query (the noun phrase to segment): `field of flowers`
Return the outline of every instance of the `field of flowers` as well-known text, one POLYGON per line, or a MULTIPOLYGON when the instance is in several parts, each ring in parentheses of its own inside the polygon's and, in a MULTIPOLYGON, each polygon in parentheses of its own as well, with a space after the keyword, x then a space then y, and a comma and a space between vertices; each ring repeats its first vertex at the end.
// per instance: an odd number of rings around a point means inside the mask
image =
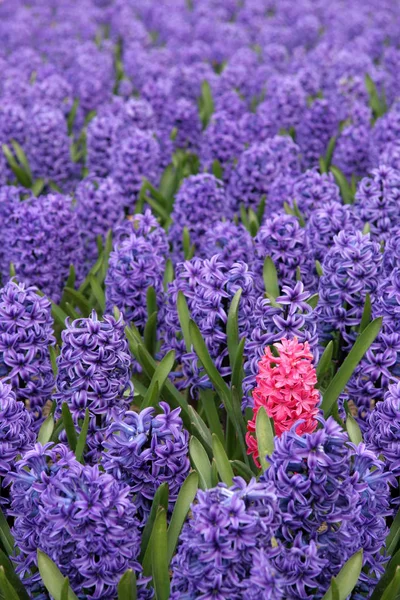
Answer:
POLYGON ((0 0, 0 600, 400 600, 400 2, 389 0, 0 0))

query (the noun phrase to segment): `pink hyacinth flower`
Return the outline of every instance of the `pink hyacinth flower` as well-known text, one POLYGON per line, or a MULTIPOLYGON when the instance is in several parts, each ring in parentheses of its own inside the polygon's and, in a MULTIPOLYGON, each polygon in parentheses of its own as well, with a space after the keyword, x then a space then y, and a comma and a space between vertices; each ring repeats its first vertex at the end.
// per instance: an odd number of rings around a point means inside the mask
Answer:
POLYGON ((317 426, 315 417, 318 413, 318 405, 321 397, 315 386, 317 382, 316 372, 312 363, 313 357, 310 351, 308 342, 299 343, 296 337, 291 340, 283 339, 274 346, 280 355, 275 357, 268 346, 265 350, 265 354, 259 362, 259 372, 256 378, 257 386, 253 391, 254 407, 252 420, 248 422, 248 431, 246 435, 247 452, 252 455, 255 462, 259 467, 257 441, 255 436, 256 424, 256 417, 261 406, 265 407, 267 414, 273 419, 276 436, 280 436, 283 432, 289 430, 295 423, 300 422, 295 432, 300 434, 313 432, 317 426))

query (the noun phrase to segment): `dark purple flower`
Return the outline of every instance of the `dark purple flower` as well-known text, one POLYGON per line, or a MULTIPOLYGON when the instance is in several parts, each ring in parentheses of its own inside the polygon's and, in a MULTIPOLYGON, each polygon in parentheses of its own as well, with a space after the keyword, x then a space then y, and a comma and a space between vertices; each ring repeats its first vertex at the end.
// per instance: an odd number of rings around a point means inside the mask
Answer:
POLYGON ((200 150, 200 158, 202 166, 208 171, 212 171, 213 162, 218 161, 222 169, 224 181, 228 181, 236 159, 243 149, 244 145, 241 138, 239 126, 237 122, 225 111, 220 111, 212 115, 210 122, 203 134, 200 150))
POLYGON ((66 120, 61 110, 44 105, 36 105, 27 117, 26 138, 26 152, 32 172, 35 178, 42 178, 46 181, 61 185, 71 176, 73 169, 70 153, 70 140, 68 136, 66 120))
POLYGON ((76 212, 73 206, 71 197, 58 194, 49 194, 14 204, 13 210, 6 222, 3 276, 7 280, 9 271, 9 264, 13 263, 19 280, 27 284, 34 284, 49 297, 56 302, 60 299, 62 290, 68 277, 70 265, 74 265, 80 280, 82 274, 82 249, 76 212))
POLYGON ((259 293, 258 283, 253 273, 244 262, 236 262, 229 269, 221 259, 216 255, 208 260, 197 258, 178 264, 175 280, 169 285, 167 297, 165 320, 165 330, 162 335, 164 342, 162 349, 164 352, 173 349, 182 368, 175 373, 178 388, 191 388, 193 395, 198 388, 209 388, 211 385, 208 377, 199 364, 196 353, 187 349, 181 335, 181 329, 176 304, 179 291, 183 293, 187 301, 191 318, 196 322, 205 341, 209 352, 222 376, 230 376, 231 370, 229 365, 226 328, 227 318, 230 304, 236 292, 242 289, 238 315, 239 337, 248 336, 252 329, 253 310, 259 293))
POLYGON ((277 270, 280 285, 292 286, 296 282, 300 271, 300 277, 306 288, 312 291, 317 286, 317 282, 312 251, 309 242, 306 229, 301 227, 296 216, 278 213, 273 217, 267 219, 259 229, 255 239, 256 265, 256 271, 262 275, 265 258, 269 256, 273 261, 277 270))
POLYGON ((210 259, 214 255, 218 254, 221 260, 230 268, 235 262, 242 261, 252 267, 255 256, 255 249, 253 239, 248 231, 241 224, 237 225, 229 221, 219 221, 209 227, 199 248, 199 253, 202 257, 210 259))
POLYGON ((76 214, 79 225, 81 238, 84 251, 85 262, 89 268, 93 266, 98 256, 98 249, 97 240, 100 235, 104 243, 108 231, 123 220, 124 216, 124 198, 121 190, 116 182, 110 177, 103 179, 99 179, 90 177, 81 181, 78 185, 75 191, 76 203, 76 214))
POLYGON ((306 230, 311 249, 316 259, 322 262, 327 252, 332 245, 334 238, 340 231, 345 230, 353 231, 357 229, 362 229, 362 224, 361 220, 355 212, 353 206, 349 205, 342 205, 335 201, 330 201, 320 207, 316 207, 311 213, 306 224, 306 230))
POLYGON ((156 490, 163 483, 168 483, 170 508, 172 509, 177 498, 180 489, 189 472, 190 466, 188 455, 188 432, 184 430, 182 420, 179 415, 180 409, 171 410, 167 403, 160 402, 161 414, 154 414, 154 408, 147 408, 138 413, 129 410, 113 421, 107 428, 105 432, 104 450, 102 454, 102 464, 105 470, 129 486, 140 515, 147 519, 156 490))
POLYGON ((329 336, 333 331, 338 330, 347 344, 353 344, 355 337, 354 327, 360 325, 367 293, 374 299, 377 289, 382 267, 382 256, 379 243, 371 241, 369 234, 364 235, 359 231, 341 231, 334 239, 334 243, 326 255, 322 266, 323 274, 319 280, 319 300, 317 310, 322 330, 329 336))
POLYGON ((40 418, 44 405, 50 398, 54 385, 54 377, 50 359, 49 346, 54 345, 55 341, 53 334, 53 322, 50 303, 46 297, 38 296, 36 287, 26 287, 11 280, 0 291, 0 374, 2 379, 10 382, 18 400, 29 402, 29 407, 35 419, 40 418))
POLYGON ((317 208, 324 208, 327 204, 335 202, 341 204, 340 190, 335 182, 332 174, 320 173, 316 170, 307 170, 294 181, 292 191, 288 200, 290 205, 295 201, 299 210, 308 220, 317 208))
POLYGON ((30 415, 23 403, 18 401, 10 385, 0 382, 0 477, 7 477, 14 468, 16 458, 32 447, 36 438, 32 425, 32 420, 30 415))
POLYGON ((251 584, 250 579, 253 566, 253 557, 259 550, 263 550, 268 554, 273 554, 271 540, 275 533, 280 521, 273 486, 265 483, 257 483, 253 478, 248 485, 241 478, 234 478, 234 485, 230 488, 221 483, 215 488, 198 492, 196 501, 191 508, 191 517, 184 527, 180 536, 178 550, 172 562, 173 576, 171 584, 172 600, 194 600, 198 598, 214 598, 218 600, 243 600, 251 584))
POLYGON ((123 135, 116 139, 111 153, 112 169, 112 176, 121 188, 122 192, 126 198, 125 205, 131 209, 133 208, 137 199, 144 180, 142 179, 147 178, 153 185, 157 185, 158 175, 159 170, 158 165, 159 155, 160 151, 158 143, 154 137, 150 132, 131 127, 126 129, 123 135))
POLYGON ((314 598, 321 598, 331 582, 331 577, 336 575, 347 559, 363 547, 365 571, 360 574, 360 591, 372 589, 383 572, 386 559, 383 548, 388 531, 384 517, 390 515, 388 478, 383 474, 383 463, 361 443, 357 446, 350 443, 347 435, 331 416, 326 422, 321 419, 322 428, 310 434, 296 435, 294 428, 275 440, 275 449, 269 460, 270 465, 264 475, 266 481, 273 482, 279 499, 279 508, 282 514, 282 525, 275 537, 284 549, 272 561, 282 575, 286 575, 285 597, 304 599, 315 587, 318 591, 314 598), (297 546, 308 554, 307 546, 315 544, 312 552, 320 562, 311 561, 318 569, 298 569, 293 563, 296 559, 293 549, 297 546))
MULTIPOLYGON (((299 148, 289 136, 276 136, 261 143, 253 144, 239 156, 238 162, 233 170, 229 180, 228 193, 233 210, 237 212, 242 203, 246 207, 257 208, 263 195, 267 197, 267 207, 270 213, 277 208, 271 201, 269 195, 270 189, 280 176, 297 177, 300 173, 299 148)), ((284 198, 282 198, 278 208, 282 207, 284 198)))
POLYGON ((400 172, 396 171, 390 167, 382 165, 371 171, 371 177, 364 178, 359 184, 355 198, 356 200, 354 208, 356 213, 360 216, 364 224, 369 224, 372 238, 378 241, 385 240, 391 237, 391 232, 396 226, 400 225, 400 217, 398 208, 400 195, 400 172))
POLYGON ((147 290, 152 286, 156 293, 159 314, 158 318, 160 323, 164 302, 164 293, 163 282, 166 257, 169 249, 165 232, 160 226, 149 210, 143 215, 136 215, 115 230, 114 245, 109 260, 109 266, 105 282, 106 288, 106 307, 108 312, 112 312, 114 306, 118 307, 123 314, 126 321, 132 323, 142 331, 148 319, 146 303, 147 290))
POLYGON ((32 592, 43 590, 39 573, 30 574, 29 571, 37 566, 37 548, 46 553, 57 565, 64 576, 68 576, 71 587, 78 595, 84 587, 86 597, 91 600, 114 600, 119 579, 129 567, 140 574, 141 568, 137 560, 140 549, 139 521, 136 517, 136 508, 129 496, 129 487, 117 481, 109 474, 101 472, 98 466, 84 466, 77 461, 73 453, 64 445, 38 444, 17 463, 17 473, 12 476, 13 481, 11 489, 12 504, 10 512, 15 518, 13 534, 21 553, 14 559, 17 564, 17 572, 22 575, 29 573, 24 582, 32 592))
POLYGON ((173 210, 171 215, 172 223, 168 233, 176 259, 183 259, 183 228, 187 228, 190 235, 190 242, 196 246, 200 246, 209 227, 214 223, 218 222, 224 217, 229 216, 230 212, 223 182, 212 175, 203 173, 191 176, 185 179, 176 195, 173 210))
POLYGON ((379 402, 369 414, 368 425, 365 435, 365 441, 377 455, 382 455, 385 461, 386 469, 395 477, 400 477, 400 437, 399 433, 400 425, 400 382, 389 386, 388 390, 385 395, 383 401, 379 402))
POLYGON ((67 403, 76 426, 85 416, 86 409, 89 409, 90 421, 89 432, 87 440, 89 450, 87 458, 95 460, 103 439, 104 428, 115 415, 129 407, 133 396, 133 386, 130 380, 132 360, 124 333, 124 324, 121 317, 118 321, 113 317, 105 314, 102 321, 98 319, 97 314, 93 311, 90 317, 78 319, 72 322, 67 322, 67 327, 62 333, 63 342, 60 355, 57 359, 58 370, 55 397, 59 413, 63 403, 67 403))

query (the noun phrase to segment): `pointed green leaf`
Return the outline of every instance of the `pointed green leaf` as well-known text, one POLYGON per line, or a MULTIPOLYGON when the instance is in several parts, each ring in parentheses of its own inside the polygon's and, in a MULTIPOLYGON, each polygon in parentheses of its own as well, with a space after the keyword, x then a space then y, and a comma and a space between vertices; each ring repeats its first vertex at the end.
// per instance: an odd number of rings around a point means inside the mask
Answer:
POLYGON ((21 146, 15 140, 11 140, 11 143, 13 147, 16 156, 19 162, 30 179, 32 182, 32 173, 30 167, 29 162, 25 153, 21 146))
POLYGON ((269 467, 269 463, 266 458, 267 455, 272 455, 274 448, 274 431, 272 421, 269 417, 264 407, 261 407, 257 413, 256 422, 256 435, 260 462, 263 472, 269 467))
POLYGON ((357 422, 351 414, 348 414, 346 418, 346 428, 350 441, 357 445, 362 443, 363 439, 361 431, 359 426, 357 422))
POLYGON ((82 312, 83 316, 88 316, 91 311, 91 307, 87 299, 83 295, 82 293, 74 289, 75 288, 65 287, 65 293, 74 301, 76 305, 82 312))
POLYGON ((332 165, 330 169, 333 174, 337 184, 339 186, 344 204, 354 204, 354 195, 348 182, 345 176, 340 169, 332 165))
POLYGON ((147 315, 149 319, 158 309, 157 304, 157 298, 155 290, 153 286, 149 286, 146 293, 146 297, 147 315))
POLYGON ((231 302, 229 309, 226 327, 227 339, 227 343, 231 368, 233 368, 235 362, 236 354, 239 342, 238 317, 239 306, 242 293, 242 289, 240 287, 235 294, 231 302))
POLYGON ((185 226, 183 229, 183 244, 184 258, 185 260, 189 260, 193 257, 195 249, 194 245, 191 245, 190 233, 188 228, 185 226))
POLYGON ((77 436, 75 427, 72 416, 67 403, 65 401, 62 405, 62 415, 65 429, 69 446, 72 451, 75 452, 77 443, 77 436))
POLYGON ((68 136, 72 134, 76 116, 78 107, 79 105, 79 99, 75 98, 70 112, 69 113, 67 118, 68 134, 68 136))
POLYGON ((362 234, 365 235, 369 234, 371 230, 370 224, 369 223, 365 223, 363 228, 362 230, 362 234))
MULTIPOLYGON (((8 558, 4 552, 0 548, 0 565, 4 568, 5 575, 12 586, 17 593, 19 600, 31 600, 25 587, 16 573, 12 562, 8 558)), ((7 596, 3 596, 4 600, 7 600, 7 596)))
POLYGON ((78 462, 83 462, 83 455, 86 444, 87 435, 89 426, 90 418, 89 408, 86 408, 85 416, 77 441, 75 451, 75 455, 78 462))
POLYGON ((199 476, 200 484, 201 489, 207 489, 212 487, 211 472, 211 467, 209 459, 207 454, 203 446, 196 437, 192 436, 190 440, 189 447, 190 456, 194 466, 199 476))
MULTIPOLYGON (((49 593, 53 596, 54 600, 61 600, 61 593, 65 578, 59 570, 56 564, 44 553, 38 550, 37 555, 38 568, 43 582, 49 593)), ((79 600, 70 587, 68 593, 68 600, 79 600)))
POLYGON ((159 507, 162 507, 166 510, 168 510, 169 495, 168 484, 164 483, 158 487, 154 496, 149 516, 142 534, 141 548, 139 560, 143 565, 143 557, 146 555, 152 532, 157 513, 159 507))
POLYGON ((248 482, 254 475, 253 471, 246 464, 241 461, 237 460, 231 460, 230 462, 233 469, 234 473, 246 480, 248 482))
POLYGON ((155 595, 156 600, 169 600, 170 596, 170 579, 169 572, 168 549, 167 526, 167 519, 166 510, 160 507, 158 510, 153 531, 152 556, 152 572, 155 595))
POLYGON ((400 566, 398 566, 395 573, 394 577, 385 590, 382 596, 381 600, 397 600, 400 594, 400 566))
POLYGON ((0 589, 2 593, 7 600, 20 600, 17 593, 11 584, 8 580, 5 573, 4 567, 0 565, 0 589))
POLYGON ((203 125, 203 129, 206 128, 209 122, 214 111, 214 103, 213 99, 210 85, 207 81, 203 81, 201 88, 201 95, 199 101, 199 106, 200 118, 203 125))
POLYGON ((31 190, 34 196, 37 197, 40 195, 43 190, 45 186, 45 180, 40 178, 37 178, 33 183, 31 187, 31 190))
POLYGON ((223 169, 219 161, 218 160, 214 160, 212 164, 212 172, 215 177, 220 180, 223 180, 223 169))
POLYGON ((334 150, 336 146, 337 136, 334 136, 330 139, 325 157, 326 172, 328 172, 330 168, 334 151, 334 150))
POLYGON ((172 282, 174 279, 174 269, 172 261, 169 259, 166 260, 165 267, 164 278, 163 282, 164 286, 164 291, 167 292, 168 288, 168 284, 172 282))
POLYGON ((192 471, 185 480, 179 492, 168 529, 168 564, 170 564, 175 551, 179 536, 191 505, 193 502, 197 494, 199 479, 198 475, 196 471, 192 471))
POLYGON ((157 398, 163 387, 173 367, 175 360, 175 352, 171 349, 163 358, 158 365, 155 371, 153 376, 147 393, 143 401, 141 406, 141 410, 150 406, 154 406, 154 389, 157 385, 157 398))
POLYGON ((321 408, 326 418, 328 417, 333 407, 339 396, 343 391, 353 373, 365 354, 380 332, 382 324, 382 316, 373 320, 357 338, 351 350, 333 379, 324 394, 321 408))
POLYGON ((315 263, 316 270, 319 277, 322 277, 323 275, 323 269, 321 264, 320 261, 316 260, 315 263))
POLYGON ((54 414, 50 413, 42 424, 38 433, 37 442, 43 445, 50 441, 52 435, 54 430, 54 420, 53 415, 54 414))
POLYGON ((65 321, 68 317, 68 315, 57 305, 53 302, 52 303, 52 315, 55 321, 57 321, 64 329, 65 325, 65 321))
POLYGON ((224 436, 220 420, 220 416, 219 412, 215 403, 215 394, 213 390, 208 389, 200 390, 200 395, 201 405, 204 410, 206 416, 207 422, 212 433, 215 433, 220 440, 224 446, 224 436))
POLYGON ((62 586, 61 591, 60 600, 68 600, 69 586, 69 579, 70 578, 66 577, 62 586))
POLYGON ((249 230, 252 237, 256 236, 260 226, 256 213, 250 208, 248 212, 249 224, 249 230))
POLYGON ((118 585, 118 600, 137 600, 137 590, 136 577, 135 573, 132 569, 128 569, 121 578, 118 585))
POLYGON ((48 350, 50 355, 51 362, 54 378, 56 378, 58 373, 57 359, 58 355, 55 347, 53 346, 49 346, 48 350))
POLYGON ((333 352, 333 341, 329 341, 317 365, 316 372, 319 385, 325 375, 328 371, 331 365, 332 358, 333 352))
POLYGON ((90 278, 90 287, 97 302, 100 310, 97 311, 100 317, 104 314, 106 307, 105 293, 96 277, 92 275, 90 278))
POLYGON ((231 465, 222 444, 218 437, 214 434, 212 434, 212 445, 214 456, 219 474, 222 481, 228 485, 228 486, 232 486, 233 482, 234 473, 231 465))
POLYGON ((157 340, 157 312, 154 312, 147 320, 144 330, 143 336, 144 340, 144 344, 146 348, 150 355, 154 357, 156 352, 157 340))
POLYGON ((319 294, 317 293, 313 295, 306 301, 314 310, 318 304, 319 298, 319 294))
MULTIPOLYGON (((335 578, 335 582, 339 591, 339 600, 345 600, 353 590, 357 583, 362 569, 363 553, 362 549, 361 549, 349 558, 335 578)), ((332 588, 330 586, 323 598, 323 600, 333 600, 332 588)))
POLYGON ((242 338, 239 342, 236 350, 235 359, 234 363, 232 367, 231 385, 237 390, 240 396, 242 393, 242 382, 244 374, 243 365, 243 360, 244 350, 246 339, 242 338))
POLYGON ((193 407, 189 405, 189 411, 191 418, 191 423, 199 437, 201 438, 201 442, 203 446, 207 451, 210 455, 212 452, 212 441, 210 429, 209 429, 204 421, 193 407))
POLYGON ((8 556, 13 555, 14 549, 15 544, 14 539, 7 521, 5 516, 3 512, 0 507, 0 539, 5 550, 8 556))
POLYGON ((22 186, 26 188, 30 188, 32 184, 32 181, 28 174, 17 162, 14 156, 9 147, 5 143, 2 146, 3 153, 7 161, 17 180, 22 186))
POLYGON ((384 592, 390 584, 395 576, 397 570, 400 565, 400 549, 392 557, 387 565, 384 573, 378 582, 369 600, 382 600, 382 596, 384 592))
POLYGON ((364 307, 359 331, 363 332, 371 320, 372 309, 371 308, 371 298, 369 293, 367 293, 366 296, 365 303, 364 307))
POLYGON ((262 223, 264 215, 266 204, 266 195, 263 195, 257 208, 257 214, 256 212, 258 223, 260 224, 262 223))
POLYGON ((400 539, 400 509, 396 515, 395 519, 391 525, 389 533, 386 539, 386 549, 389 556, 393 555, 400 539))
POLYGON ((275 300, 280 295, 280 291, 277 272, 275 265, 270 256, 267 256, 264 261, 263 274, 264 283, 266 292, 272 296, 275 300))
POLYGON ((186 348, 187 352, 191 352, 191 341, 189 329, 190 314, 186 299, 182 292, 178 290, 177 303, 177 308, 180 325, 185 343, 186 348))

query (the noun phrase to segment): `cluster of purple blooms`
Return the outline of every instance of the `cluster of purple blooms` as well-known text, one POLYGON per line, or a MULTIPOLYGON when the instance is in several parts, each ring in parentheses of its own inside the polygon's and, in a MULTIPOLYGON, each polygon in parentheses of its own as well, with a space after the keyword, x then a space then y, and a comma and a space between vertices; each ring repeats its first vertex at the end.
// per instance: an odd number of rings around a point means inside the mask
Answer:
POLYGON ((199 411, 205 421, 204 400, 216 400, 212 382, 181 319, 184 300, 216 369, 228 387, 232 384, 233 359, 228 332, 229 309, 237 298, 237 341, 243 340, 242 409, 252 408, 259 362, 266 348, 284 338, 308 342, 316 365, 327 344, 333 341, 333 368, 339 368, 365 324, 363 316, 382 317, 382 329, 354 371, 339 400, 339 415, 345 421, 344 400, 356 417, 365 441, 355 446, 334 419, 322 420, 316 432, 299 436, 294 429, 278 437, 267 468, 258 481, 235 478, 231 488, 224 484, 197 492, 172 560, 171 600, 296 600, 319 600, 350 555, 363 548, 363 570, 350 600, 366 600, 385 569, 387 521, 397 507, 395 478, 400 475, 400 65, 399 4, 390 0, 322 3, 309 0, 144 0, 0 0, 0 355, 0 503, 7 512, 18 551, 12 559, 32 598, 49 599, 37 570, 38 548, 56 563, 80 600, 116 600, 118 581, 128 568, 137 574, 139 599, 154 597, 139 560, 142 536, 158 486, 168 484, 168 520, 190 469, 188 423, 178 407, 150 399, 152 367, 168 354, 175 357, 168 384, 199 411), (66 404, 78 436, 90 419, 81 463, 76 458, 65 430, 38 444, 47 415, 65 419, 66 404), (157 315, 151 356, 147 337, 150 307, 157 315), (143 336, 147 354, 145 369, 134 352, 138 336, 143 336), (60 313, 69 317, 60 333, 60 313))

